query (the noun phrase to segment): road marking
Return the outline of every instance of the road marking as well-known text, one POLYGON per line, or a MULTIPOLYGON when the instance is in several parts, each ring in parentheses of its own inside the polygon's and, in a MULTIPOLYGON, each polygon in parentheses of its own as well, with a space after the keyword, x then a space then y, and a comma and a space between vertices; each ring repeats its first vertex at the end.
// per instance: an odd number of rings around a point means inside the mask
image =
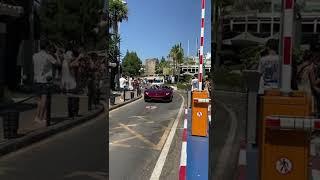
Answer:
POLYGON ((235 114, 233 110, 228 107, 223 103, 217 100, 215 101, 220 104, 221 104, 223 108, 227 111, 231 118, 231 123, 227 138, 222 150, 221 151, 221 155, 219 156, 216 171, 216 175, 215 179, 222 179, 224 172, 227 168, 227 160, 230 155, 232 150, 233 144, 235 138, 237 126, 237 119, 235 114))
POLYGON ((112 142, 113 144, 117 144, 123 142, 133 139, 137 138, 137 136, 132 136, 134 137, 130 137, 118 140, 112 142))
POLYGON ((150 178, 150 180, 157 180, 159 179, 164 165, 169 151, 171 145, 180 119, 184 109, 184 103, 185 101, 183 96, 179 94, 182 98, 182 103, 178 114, 177 117, 174 122, 169 135, 161 152, 154 169, 150 178))
POLYGON ((146 116, 132 116, 128 118, 131 118, 129 119, 134 118, 139 118, 141 120, 149 120, 144 117, 146 116))
POLYGON ((127 148, 131 148, 146 149, 150 149, 154 150, 159 151, 159 149, 153 147, 143 146, 130 145, 126 144, 117 144, 109 143, 109 145, 119 147, 127 148))
POLYGON ((77 176, 85 176, 98 180, 105 180, 108 174, 104 172, 91 172, 79 171, 77 172, 72 173, 69 175, 65 176, 65 178, 71 178, 77 176))
POLYGON ((121 123, 118 124, 121 126, 132 134, 136 136, 145 143, 151 146, 152 147, 156 148, 156 145, 147 139, 143 136, 137 132, 131 129, 127 126, 121 123))
MULTIPOLYGON (((132 136, 134 137, 130 137, 117 140, 111 142, 114 144, 119 144, 120 142, 124 142, 132 139, 139 138, 136 136, 132 136)), ((163 131, 165 129, 159 129, 161 130, 154 131, 150 134, 146 134, 148 135, 152 135, 159 132, 163 131)), ((159 150, 161 150, 160 148, 159 150)))

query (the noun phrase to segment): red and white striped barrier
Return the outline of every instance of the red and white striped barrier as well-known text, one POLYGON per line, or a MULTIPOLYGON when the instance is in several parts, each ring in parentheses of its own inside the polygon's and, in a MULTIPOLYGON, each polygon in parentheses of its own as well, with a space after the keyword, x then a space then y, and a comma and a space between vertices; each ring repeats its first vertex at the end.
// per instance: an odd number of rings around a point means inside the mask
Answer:
POLYGON ((185 112, 185 114, 183 130, 182 141, 181 155, 180 160, 179 176, 179 180, 186 180, 186 176, 187 176, 186 172, 187 166, 187 135, 187 118, 188 110, 186 107, 185 112))
POLYGON ((199 88, 200 92, 202 90, 203 74, 203 66, 204 50, 204 32, 205 16, 205 0, 201 0, 201 28, 200 43, 200 47, 199 64, 199 69, 198 76, 199 84, 199 88))
POLYGON ((210 124, 211 122, 211 105, 209 105, 208 108, 208 120, 210 124))
POLYGON ((211 103, 211 99, 204 99, 198 98, 194 98, 194 102, 197 103, 211 103))
POLYGON ((246 143, 243 139, 240 143, 240 149, 238 161, 238 173, 237 180, 246 180, 246 168, 247 164, 246 157, 246 143))
POLYGON ((294 26, 294 8, 295 0, 283 0, 283 33, 282 40, 283 46, 282 53, 283 51, 282 71, 282 76, 281 74, 282 79, 281 82, 282 86, 281 86, 283 91, 286 92, 291 92, 291 84, 292 68, 293 48, 293 44, 294 30, 293 32, 294 26))
POLYGON ((291 129, 295 129, 314 130, 320 130, 320 119, 307 118, 289 117, 280 117, 270 116, 265 119, 265 123, 267 128, 272 128, 291 129))

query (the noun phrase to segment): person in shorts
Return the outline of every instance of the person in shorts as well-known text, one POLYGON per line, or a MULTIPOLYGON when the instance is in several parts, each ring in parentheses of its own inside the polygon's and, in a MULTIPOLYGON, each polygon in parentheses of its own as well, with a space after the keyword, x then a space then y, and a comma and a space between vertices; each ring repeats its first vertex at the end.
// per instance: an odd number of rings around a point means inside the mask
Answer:
POLYGON ((58 64, 60 61, 56 59, 51 55, 49 53, 49 43, 46 41, 42 41, 40 45, 40 50, 39 52, 34 54, 33 56, 34 76, 35 87, 36 93, 38 97, 38 105, 34 121, 41 124, 45 124, 46 123, 47 113, 46 105, 47 101, 47 96, 48 86, 47 88, 48 83, 52 81, 53 77, 53 65, 58 64))

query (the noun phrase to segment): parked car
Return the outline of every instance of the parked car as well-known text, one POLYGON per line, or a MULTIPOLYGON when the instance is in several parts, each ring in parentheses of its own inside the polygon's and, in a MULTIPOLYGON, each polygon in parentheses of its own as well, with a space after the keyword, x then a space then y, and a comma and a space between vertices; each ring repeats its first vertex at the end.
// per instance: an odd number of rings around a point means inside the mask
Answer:
POLYGON ((171 102, 172 102, 173 96, 173 89, 171 87, 165 86, 152 85, 150 88, 146 88, 144 92, 144 98, 145 102, 152 101, 152 100, 156 101, 171 102))

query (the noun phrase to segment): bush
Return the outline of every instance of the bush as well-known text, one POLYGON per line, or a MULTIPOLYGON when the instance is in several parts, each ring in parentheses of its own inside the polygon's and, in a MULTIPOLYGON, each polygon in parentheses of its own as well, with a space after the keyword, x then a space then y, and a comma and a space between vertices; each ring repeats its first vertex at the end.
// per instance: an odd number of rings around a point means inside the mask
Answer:
POLYGON ((214 89, 219 90, 224 90, 241 91, 245 91, 246 89, 245 80, 243 74, 233 73, 228 70, 224 68, 220 68, 216 70, 215 70, 213 79, 214 83, 214 89))
POLYGON ((188 90, 186 89, 190 88, 190 84, 188 83, 183 83, 179 82, 178 84, 177 82, 177 88, 181 90, 188 90))

